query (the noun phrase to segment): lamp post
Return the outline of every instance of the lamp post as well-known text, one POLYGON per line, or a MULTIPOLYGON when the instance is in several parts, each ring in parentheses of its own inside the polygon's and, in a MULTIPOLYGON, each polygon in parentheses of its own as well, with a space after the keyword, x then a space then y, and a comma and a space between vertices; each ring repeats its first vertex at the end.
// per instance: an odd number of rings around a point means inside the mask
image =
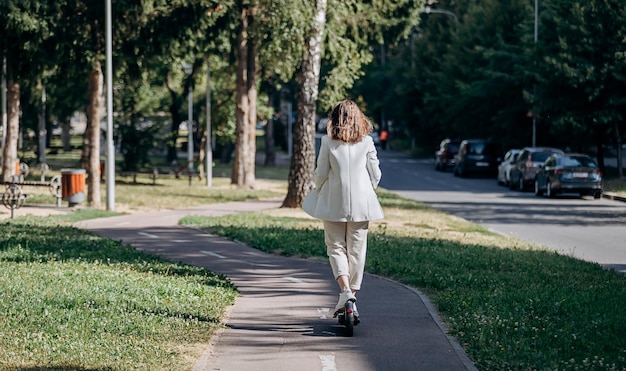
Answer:
POLYGON ((106 202, 108 211, 115 211, 115 151, 113 139, 113 92, 112 75, 113 71, 112 64, 112 13, 111 0, 106 0, 106 102, 107 121, 106 142, 106 164, 105 168, 106 174, 106 202))
POLYGON ((187 122, 188 134, 188 154, 187 158, 188 162, 188 168, 190 175, 193 171, 193 156, 194 152, 193 139, 193 95, 192 91, 193 87, 192 81, 193 65, 183 62, 182 65, 185 72, 189 77, 188 86, 188 118, 187 122))
POLYGON ((7 123, 7 88, 6 77, 7 71, 6 60, 6 56, 3 56, 2 67, 2 79, 0 88, 2 116, 2 135, 0 139, 0 173, 2 173, 1 169, 3 162, 2 162, 4 154, 6 137, 7 123))
MULTIPOLYGON (((534 5, 534 39, 535 49, 538 39, 538 0, 535 0, 534 5)), ((536 145, 536 115, 533 114, 532 125, 532 146, 535 147, 536 145)), ((534 85, 533 90, 536 96, 536 85, 535 87, 534 85)))
POLYGON ((210 60, 208 55, 206 59, 207 65, 207 76, 206 99, 206 121, 207 119, 206 125, 205 158, 206 178, 206 185, 211 188, 212 185, 212 164, 213 160, 212 155, 212 146, 211 123, 211 102, 210 73, 210 60))
POLYGON ((45 164, 46 160, 46 138, 47 134, 46 123, 46 93, 45 82, 42 87, 41 100, 40 112, 38 126, 38 161, 40 165, 45 164))

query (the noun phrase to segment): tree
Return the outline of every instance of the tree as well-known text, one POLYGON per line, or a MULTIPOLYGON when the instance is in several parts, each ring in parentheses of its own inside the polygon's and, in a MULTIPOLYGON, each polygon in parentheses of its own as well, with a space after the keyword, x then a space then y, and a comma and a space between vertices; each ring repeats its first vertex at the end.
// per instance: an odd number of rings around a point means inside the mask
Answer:
MULTIPOLYGON (((161 79, 161 84, 165 86, 169 94, 168 108, 171 119, 169 134, 167 138, 167 160, 171 163, 177 160, 176 142, 180 125, 183 121, 182 107, 186 97, 188 84, 196 87, 202 74, 202 64, 211 55, 232 59, 230 50, 231 42, 229 38, 233 21, 229 13, 233 5, 232 1, 188 0, 175 1, 155 0, 152 11, 148 12, 148 20, 134 43, 134 50, 142 50, 134 61, 140 61, 142 72, 154 74, 154 80, 161 79), (182 62, 193 65, 192 76, 183 77, 181 66, 182 62)), ((215 74, 214 81, 226 84, 230 83, 230 70, 227 74, 215 74)), ((214 63, 223 71, 222 63, 214 63)), ((235 86, 230 86, 225 91, 233 90, 235 86)), ((227 67, 233 64, 226 62, 227 67)), ((226 120, 229 124, 233 120, 226 120)), ((230 99, 230 94, 225 95, 230 99)))
POLYGON ((236 41, 237 61, 236 134, 235 156, 231 178, 231 183, 242 187, 253 187, 255 180, 255 162, 256 144, 255 139, 256 117, 256 62, 257 58, 254 38, 250 37, 250 27, 258 10, 254 5, 250 6, 240 3, 240 22, 236 41))
POLYGON ((36 81, 42 74, 49 56, 52 33, 47 22, 48 4, 27 0, 23 1, 5 1, 0 3, 0 57, 7 59, 7 128, 5 145, 3 149, 2 181, 9 181, 14 172, 17 155, 17 146, 20 124, 20 103, 21 87, 20 80, 29 78, 36 81))
POLYGON ((315 158, 315 118, 322 53, 322 41, 326 18, 327 0, 315 0, 316 11, 311 23, 307 45, 305 49, 300 72, 298 77, 299 91, 297 109, 297 120, 294 127, 293 156, 290 168, 288 193, 281 207, 299 207, 307 193, 311 190, 315 158))
POLYGON ((590 2, 573 0, 568 2, 550 2, 545 5, 542 18, 542 30, 538 50, 538 73, 540 89, 538 95, 544 117, 550 116, 553 129, 567 140, 567 145, 574 150, 583 150, 593 144, 596 148, 599 165, 603 168, 603 146, 609 138, 609 132, 615 128, 615 124, 624 121, 625 103, 623 92, 625 88, 623 51, 626 34, 626 26, 623 21, 626 11, 621 0, 605 0, 590 2))
POLYGON ((370 45, 375 42, 382 44, 386 34, 396 35, 403 34, 414 25, 416 15, 422 7, 423 1, 402 1, 371 4, 358 1, 333 1, 317 0, 308 26, 309 34, 305 44, 302 63, 298 73, 299 90, 297 107, 298 115, 294 129, 294 147, 288 182, 288 193, 282 205, 284 207, 299 207, 307 193, 312 187, 315 158, 315 110, 314 103, 317 98, 320 79, 320 66, 323 61, 328 63, 327 73, 323 79, 323 87, 319 95, 319 106, 326 111, 335 102, 346 97, 347 93, 358 77, 362 75, 362 67, 372 60, 370 45))

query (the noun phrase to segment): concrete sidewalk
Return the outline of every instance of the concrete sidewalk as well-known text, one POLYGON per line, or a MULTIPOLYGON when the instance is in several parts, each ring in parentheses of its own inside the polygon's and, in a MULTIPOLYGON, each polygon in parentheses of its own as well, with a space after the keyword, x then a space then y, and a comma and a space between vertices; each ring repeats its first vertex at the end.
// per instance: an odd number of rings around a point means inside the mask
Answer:
POLYGON ((241 294, 228 312, 225 324, 227 328, 216 336, 196 365, 195 370, 332 370, 345 371, 368 370, 474 370, 474 366, 457 342, 446 333, 446 329, 426 298, 417 291, 397 283, 366 274, 357 302, 362 319, 353 337, 345 337, 332 314, 338 291, 327 263, 283 257, 264 253, 237 242, 178 225, 178 219, 188 215, 218 216, 245 211, 257 211, 281 206, 279 201, 254 201, 202 206, 185 209, 127 215, 80 222, 77 226, 109 238, 124 241, 140 250, 173 260, 204 267, 227 276, 237 287, 241 294))

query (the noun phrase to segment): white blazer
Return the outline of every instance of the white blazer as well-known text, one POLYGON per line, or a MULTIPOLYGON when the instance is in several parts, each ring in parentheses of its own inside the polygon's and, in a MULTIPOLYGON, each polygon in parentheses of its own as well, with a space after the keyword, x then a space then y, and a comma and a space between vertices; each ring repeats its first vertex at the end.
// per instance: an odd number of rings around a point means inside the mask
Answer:
POLYGON ((327 136, 322 137, 315 173, 314 182, 316 187, 305 199, 302 206, 305 212, 316 218, 328 221, 343 222, 356 222, 380 219, 384 217, 382 208, 375 192, 382 175, 379 165, 376 148, 371 137, 368 135, 360 142, 352 144, 336 140, 332 140, 327 136))

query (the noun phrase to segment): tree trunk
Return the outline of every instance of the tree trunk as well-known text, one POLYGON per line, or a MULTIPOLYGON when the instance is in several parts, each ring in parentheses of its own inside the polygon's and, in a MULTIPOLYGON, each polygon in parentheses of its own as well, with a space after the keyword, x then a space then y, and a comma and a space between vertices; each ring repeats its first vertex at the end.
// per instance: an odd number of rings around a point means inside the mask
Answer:
POLYGON ((63 151, 68 152, 72 151, 71 138, 71 117, 67 117, 63 123, 61 123, 61 137, 63 149, 63 151))
POLYGON ((2 178, 3 182, 11 181, 11 176, 15 174, 15 170, 17 159, 17 151, 19 132, 20 98, 20 85, 11 78, 9 78, 7 88, 7 124, 5 140, 3 151, 2 178))
POLYGON ((315 125, 316 103, 318 97, 322 47, 322 38, 325 24, 327 0, 316 0, 316 15, 313 21, 303 59, 301 70, 298 79, 300 87, 297 106, 297 119, 294 126, 293 139, 293 152, 288 181, 288 193, 281 207, 299 208, 305 196, 313 187, 313 179, 315 163, 315 125))
MULTIPOLYGON (((249 135, 245 169, 244 172, 245 179, 244 186, 253 188, 255 184, 256 146, 257 107, 257 92, 256 85, 257 55, 255 41, 252 37, 248 39, 247 68, 247 76, 248 116, 248 135, 249 135)), ((252 9, 252 14, 249 18, 249 27, 251 27, 254 20, 255 11, 252 9)))
POLYGON ((87 202, 93 207, 100 207, 101 203, 100 188, 100 125, 102 116, 103 86, 103 73, 99 62, 97 62, 94 70, 90 72, 88 84, 88 94, 89 104, 87 108, 87 122, 84 136, 83 147, 83 155, 81 165, 86 169, 87 179, 87 202))
POLYGON ((241 22, 237 38, 237 62, 236 81, 237 85, 236 98, 236 134, 235 153, 231 178, 231 184, 242 186, 246 186, 246 152, 249 147, 249 118, 248 77, 248 70, 247 66, 248 62, 248 34, 248 22, 247 9, 243 9, 241 13, 241 22))

